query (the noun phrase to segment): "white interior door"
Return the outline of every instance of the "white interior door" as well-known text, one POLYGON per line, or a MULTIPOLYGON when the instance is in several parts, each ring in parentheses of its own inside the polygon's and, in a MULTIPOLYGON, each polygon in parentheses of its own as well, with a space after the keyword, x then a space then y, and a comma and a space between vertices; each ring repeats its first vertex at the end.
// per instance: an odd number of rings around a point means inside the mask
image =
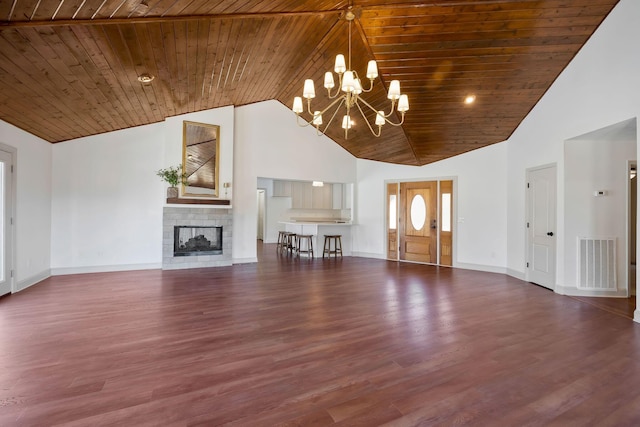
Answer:
POLYGON ((0 150, 0 296, 11 292, 12 284, 12 204, 13 200, 12 193, 12 176, 13 158, 12 153, 0 150))
POLYGON ((556 166, 550 166, 542 168, 527 170, 527 192, 528 210, 527 221, 528 251, 527 255, 528 281, 554 290, 555 285, 556 263, 556 166))

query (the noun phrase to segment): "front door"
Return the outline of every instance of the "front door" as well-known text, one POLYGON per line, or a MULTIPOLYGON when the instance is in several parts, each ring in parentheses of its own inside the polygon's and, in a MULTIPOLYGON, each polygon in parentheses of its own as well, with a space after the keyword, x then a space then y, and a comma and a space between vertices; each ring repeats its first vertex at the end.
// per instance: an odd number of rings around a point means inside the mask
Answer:
POLYGON ((12 181, 12 165, 13 161, 12 154, 6 151, 0 150, 0 296, 11 292, 12 244, 12 203, 13 199, 12 192, 13 188, 12 181))
POLYGON ((555 288, 556 254, 556 166, 527 170, 527 190, 528 212, 527 224, 528 256, 527 267, 529 281, 551 289, 555 288))
POLYGON ((438 231, 437 210, 437 180, 427 182, 409 182, 400 184, 401 204, 399 219, 399 238, 400 244, 399 259, 402 260, 429 263, 437 263, 437 235, 438 231))

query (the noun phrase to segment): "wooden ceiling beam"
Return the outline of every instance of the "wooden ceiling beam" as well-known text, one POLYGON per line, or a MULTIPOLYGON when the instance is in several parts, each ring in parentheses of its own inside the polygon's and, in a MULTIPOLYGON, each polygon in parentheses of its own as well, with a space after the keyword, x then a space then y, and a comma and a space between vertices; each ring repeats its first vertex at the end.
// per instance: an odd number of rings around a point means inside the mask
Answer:
POLYGON ((345 12, 341 9, 331 9, 333 10, 289 12, 244 13, 204 15, 170 16, 160 16, 121 18, 95 19, 72 19, 25 21, 0 21, 0 29, 5 28, 37 27, 41 26, 50 27, 84 25, 110 25, 133 24, 164 23, 173 23, 202 20, 241 19, 272 18, 285 17, 310 16, 316 17, 320 16, 333 15, 339 16, 345 12))

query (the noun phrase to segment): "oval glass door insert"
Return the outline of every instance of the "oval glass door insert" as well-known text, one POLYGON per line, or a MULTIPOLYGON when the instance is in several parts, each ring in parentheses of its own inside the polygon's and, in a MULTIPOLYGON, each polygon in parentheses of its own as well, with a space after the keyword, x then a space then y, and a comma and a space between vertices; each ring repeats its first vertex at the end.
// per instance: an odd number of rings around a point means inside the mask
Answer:
POLYGON ((426 219, 426 202, 422 195, 418 194, 413 197, 411 204, 410 211, 410 218, 413 228, 418 231, 424 227, 426 219))

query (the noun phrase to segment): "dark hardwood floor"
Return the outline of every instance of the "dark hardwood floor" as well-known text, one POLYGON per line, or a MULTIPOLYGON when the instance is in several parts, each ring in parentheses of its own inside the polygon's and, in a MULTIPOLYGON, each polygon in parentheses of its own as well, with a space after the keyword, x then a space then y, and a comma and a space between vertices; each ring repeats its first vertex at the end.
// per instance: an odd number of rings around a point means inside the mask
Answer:
POLYGON ((595 297, 580 297, 578 296, 572 297, 578 300, 595 306, 601 309, 606 310, 633 320, 636 307, 636 303, 637 299, 635 295, 628 298, 617 298, 595 297))
POLYGON ((273 245, 266 245, 261 263, 219 268, 164 272, 156 270, 52 277, 26 291, 0 299, 0 426, 171 426, 372 425, 575 426, 640 426, 640 326, 623 316, 503 275, 361 258, 298 260, 276 256, 273 245))

